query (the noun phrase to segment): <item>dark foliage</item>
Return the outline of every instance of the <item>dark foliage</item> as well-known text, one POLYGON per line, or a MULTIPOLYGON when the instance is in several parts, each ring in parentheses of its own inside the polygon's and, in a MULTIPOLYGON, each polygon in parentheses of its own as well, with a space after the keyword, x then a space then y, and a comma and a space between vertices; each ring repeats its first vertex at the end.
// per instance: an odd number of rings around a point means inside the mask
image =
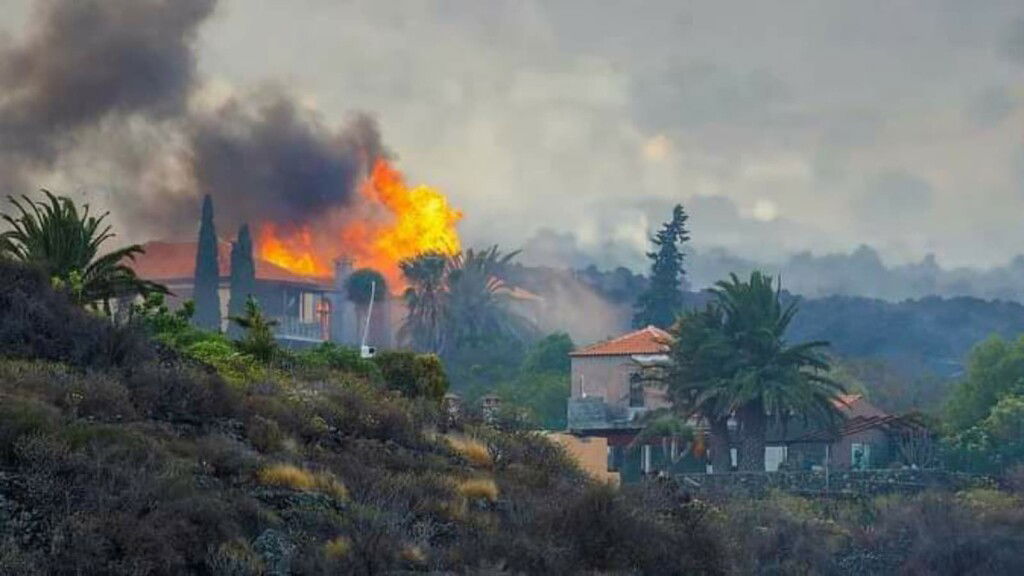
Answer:
MULTIPOLYGON (((236 241, 232 245, 231 253, 230 286, 230 296, 228 308, 229 316, 240 316, 244 314, 247 300, 255 295, 255 266, 253 258, 253 245, 248 225, 244 224, 240 227, 236 241)), ((232 338, 238 339, 241 335, 241 331, 236 324, 231 324, 228 331, 232 338)))
POLYGON ((406 351, 386 351, 377 355, 374 360, 381 372, 384 381, 389 389, 395 390, 410 398, 424 397, 439 402, 448 390, 448 380, 440 360, 437 356, 428 354, 418 354, 406 351))
POLYGON ((194 281, 195 321, 197 326, 204 329, 214 331, 219 330, 221 324, 219 290, 219 273, 217 237, 214 220, 212 198, 208 195, 204 197, 198 240, 194 281))
POLYGON ((93 367, 132 366, 152 357, 153 353, 133 327, 114 325, 107 319, 97 317, 72 304, 65 295, 52 290, 50 281, 42 271, 0 259, 0 356, 41 359, 64 362, 79 367, 93 367))
POLYGON ((672 219, 664 224, 651 241, 654 245, 654 250, 646 255, 651 261, 650 283, 646 291, 638 295, 634 305, 635 313, 633 320, 633 326, 639 328, 649 325, 667 328, 673 324, 683 305, 682 280, 684 275, 682 245, 689 240, 689 234, 685 227, 688 217, 681 205, 677 204, 673 210, 672 219))

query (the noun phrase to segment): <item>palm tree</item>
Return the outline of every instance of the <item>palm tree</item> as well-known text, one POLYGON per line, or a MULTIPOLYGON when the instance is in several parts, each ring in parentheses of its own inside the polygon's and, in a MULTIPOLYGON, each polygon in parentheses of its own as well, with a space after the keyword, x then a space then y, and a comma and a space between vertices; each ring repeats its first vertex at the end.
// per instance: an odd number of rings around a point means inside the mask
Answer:
POLYGON ((827 376, 829 364, 821 349, 827 346, 827 342, 815 341, 789 346, 783 337, 797 310, 796 302, 783 305, 780 289, 773 289, 771 277, 755 271, 745 283, 732 274, 729 281, 720 281, 711 291, 715 299, 706 309, 684 315, 676 326, 671 365, 665 377, 672 399, 691 414, 698 414, 708 420, 712 435, 711 447, 716 471, 728 464, 728 421, 735 418, 739 440, 738 461, 740 470, 763 471, 766 429, 769 423, 776 423, 784 429, 791 418, 797 417, 809 422, 832 425, 842 416, 834 401, 845 389, 827 376))
POLYGON ((504 339, 523 341, 533 332, 530 322, 512 310, 513 287, 506 282, 510 262, 518 255, 518 251, 502 254, 496 246, 477 251, 470 249, 450 257, 447 274, 446 337, 454 346, 477 345, 490 341, 504 339))
POLYGON ((65 289, 77 304, 94 306, 100 302, 108 312, 110 299, 155 293, 169 293, 164 286, 138 278, 127 263, 145 250, 135 244, 100 255, 99 250, 102 244, 115 236, 111 231, 111 226, 103 223, 108 213, 91 217, 88 205, 84 205, 81 212, 71 199, 42 190, 47 200, 37 201, 25 196, 20 200, 8 196, 18 213, 1 215, 11 228, 0 235, 0 254, 20 262, 41 267, 58 287, 65 289))
POLYGON ((530 322, 512 310, 513 289, 506 281, 509 265, 519 252, 503 254, 496 245, 482 250, 471 249, 449 256, 433 253, 402 262, 401 268, 410 285, 405 294, 408 314, 401 333, 404 339, 418 349, 443 355, 460 348, 505 338, 524 340, 534 332, 530 322))
POLYGON ((399 332, 400 339, 411 344, 417 350, 439 354, 444 351, 445 343, 443 325, 445 290, 445 282, 448 260, 445 255, 438 253, 427 253, 400 263, 400 268, 409 285, 404 294, 408 312, 406 319, 399 332))
POLYGON ((229 319, 245 331, 245 335, 238 343, 238 348, 262 361, 270 361, 277 352, 277 345, 274 335, 274 329, 278 324, 278 322, 265 316, 259 306, 257 301, 250 295, 245 302, 245 314, 241 316, 230 316, 229 319))

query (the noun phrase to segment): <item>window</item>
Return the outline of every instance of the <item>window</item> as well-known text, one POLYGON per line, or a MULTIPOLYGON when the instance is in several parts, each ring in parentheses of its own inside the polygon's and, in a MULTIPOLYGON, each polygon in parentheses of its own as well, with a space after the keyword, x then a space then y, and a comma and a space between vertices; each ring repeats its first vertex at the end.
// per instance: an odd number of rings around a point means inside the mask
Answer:
POLYGON ((856 470, 867 470, 870 466, 870 445, 862 443, 851 443, 851 469, 856 470))
POLYGON ((622 464, 623 454, 622 446, 608 446, 608 459, 607 468, 609 472, 616 472, 620 470, 622 464))
POLYGON ((301 323, 314 323, 319 321, 316 315, 316 294, 309 292, 302 292, 300 296, 300 303, 299 318, 301 323))
POLYGON ((644 386, 641 375, 635 373, 630 376, 629 391, 629 407, 634 408, 645 407, 645 402, 644 386))

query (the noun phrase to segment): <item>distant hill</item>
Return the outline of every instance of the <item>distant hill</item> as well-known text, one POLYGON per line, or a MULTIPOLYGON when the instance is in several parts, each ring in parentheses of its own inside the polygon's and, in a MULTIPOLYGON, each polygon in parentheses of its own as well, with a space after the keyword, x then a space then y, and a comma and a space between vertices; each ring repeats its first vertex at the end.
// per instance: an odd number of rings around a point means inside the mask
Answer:
POLYGON ((900 364, 913 372, 921 368, 945 376, 955 376, 961 372, 964 357, 973 345, 993 334, 1011 338, 1024 333, 1024 306, 1015 302, 989 301, 968 297, 948 298, 932 297, 895 303, 866 298, 833 296, 827 298, 802 300, 801 309, 792 326, 790 336, 794 340, 825 339, 830 341, 835 352, 843 356, 879 358, 900 364))
MULTIPOLYGON (((1011 338, 1024 333, 1024 304, 1004 300, 987 300, 971 297, 928 297, 898 302, 855 296, 829 296, 820 298, 801 297, 800 312, 793 323, 789 336, 793 341, 819 339, 831 341, 833 352, 842 357, 880 359, 909 375, 933 374, 946 377, 960 374, 964 357, 973 345, 994 333, 1011 338)), ((580 271, 522 266, 517 268, 514 279, 530 290, 550 300, 552 312, 543 328, 549 331, 568 330, 579 345, 626 330, 630 327, 633 300, 646 286, 646 279, 623 268, 605 272, 592 267, 580 271)), ((702 307, 709 298, 707 291, 687 292, 687 306, 702 307)))

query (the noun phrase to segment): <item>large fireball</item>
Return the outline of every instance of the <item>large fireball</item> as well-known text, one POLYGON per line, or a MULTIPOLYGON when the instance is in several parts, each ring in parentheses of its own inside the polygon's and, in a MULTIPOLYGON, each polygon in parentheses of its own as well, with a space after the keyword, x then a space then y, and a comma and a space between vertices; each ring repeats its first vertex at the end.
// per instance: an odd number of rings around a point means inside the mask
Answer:
POLYGON ((356 216, 345 217, 346 206, 339 206, 340 218, 324 218, 297 226, 283 226, 270 221, 259 224, 257 250, 260 258, 302 276, 326 278, 333 274, 333 260, 342 257, 350 258, 356 267, 370 267, 384 274, 392 291, 399 291, 405 284, 399 269, 399 262, 427 252, 456 253, 462 249, 456 226, 462 217, 461 212, 451 207, 446 197, 436 189, 425 185, 407 186, 401 173, 383 159, 378 159, 360 190, 362 204, 356 216))

